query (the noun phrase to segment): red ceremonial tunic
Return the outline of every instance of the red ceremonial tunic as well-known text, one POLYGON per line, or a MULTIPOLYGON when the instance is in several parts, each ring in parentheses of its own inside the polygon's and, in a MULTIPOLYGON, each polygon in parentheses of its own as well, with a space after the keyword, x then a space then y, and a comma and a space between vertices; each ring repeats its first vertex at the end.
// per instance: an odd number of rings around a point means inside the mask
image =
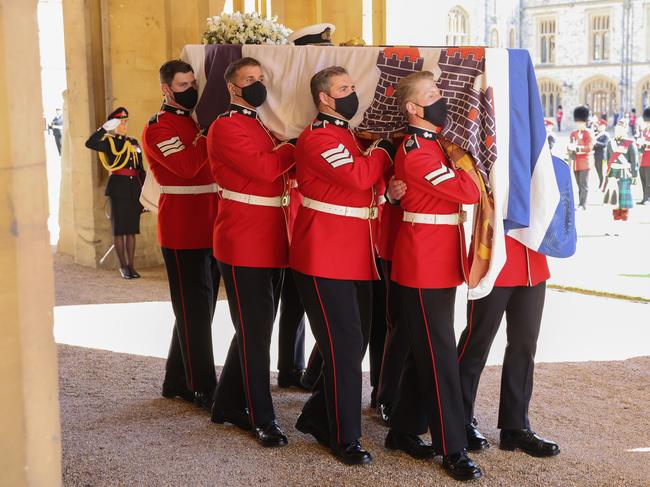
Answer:
MULTIPOLYGON (((296 160, 298 187, 303 196, 325 203, 350 207, 376 207, 383 183, 384 172, 391 166, 390 157, 385 151, 377 147, 370 149, 367 155, 363 155, 346 121, 319 112, 317 119, 300 134, 296 150, 296 160)), ((368 220, 347 216, 329 214, 301 206, 294 225, 290 256, 290 266, 301 273, 320 277, 347 280, 372 280, 378 278, 375 262, 375 248, 377 236, 377 220, 368 220)))
MULTIPOLYGON (((458 214, 462 209, 462 204, 472 204, 478 202, 480 194, 476 185, 465 171, 455 169, 444 153, 432 132, 409 125, 410 137, 404 140, 397 153, 395 164, 395 178, 406 182, 407 192, 400 202, 402 209, 406 212, 430 214, 458 214)), ((452 225, 413 223, 402 221, 394 247, 391 279, 401 285, 416 288, 448 288, 458 286, 467 279, 467 255, 462 224, 452 225)))
POLYGON ((392 261, 395 243, 402 220, 403 216, 403 211, 400 205, 392 205, 386 201, 381 211, 381 216, 379 228, 379 240, 378 251, 379 255, 383 260, 392 261))
POLYGON ((592 150, 593 143, 591 135, 589 131, 585 129, 571 131, 570 138, 570 142, 576 144, 576 150, 574 171, 589 170, 589 157, 592 150))
POLYGON ((505 239, 507 260, 503 268, 495 281, 495 287, 534 286, 550 278, 550 274, 547 262, 546 256, 526 247, 522 243, 507 235, 505 239))
MULTIPOLYGON (((260 121, 255 110, 232 104, 229 111, 216 118, 211 126, 208 135, 208 153, 212 171, 221 189, 248 195, 267 197, 281 197, 289 192, 289 179, 288 172, 294 164, 294 146, 277 140, 260 121)), ((288 229, 289 208, 255 205, 223 198, 219 202, 219 211, 214 227, 214 255, 217 260, 233 266, 276 268, 288 266, 288 229)))
MULTIPOLYGON (((143 148, 156 181, 162 186, 198 186, 214 184, 215 180, 210 170, 207 159, 206 139, 201 134, 201 129, 191 117, 191 112, 163 104, 162 111, 153 116, 144 128, 142 136, 143 148)), ((217 213, 217 193, 191 194, 164 194, 160 196, 158 207, 158 239, 161 247, 176 249, 212 248, 212 229, 217 213)))
POLYGON ((645 145, 644 149, 641 155, 641 159, 640 166, 643 167, 650 167, 650 127, 644 129, 641 133, 642 144, 646 144, 645 145))

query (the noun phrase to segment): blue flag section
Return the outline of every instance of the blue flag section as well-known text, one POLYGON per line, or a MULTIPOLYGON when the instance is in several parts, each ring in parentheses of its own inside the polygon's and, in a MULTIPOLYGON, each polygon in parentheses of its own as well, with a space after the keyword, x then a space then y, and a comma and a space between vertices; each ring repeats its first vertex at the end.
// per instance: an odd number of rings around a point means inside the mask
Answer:
POLYGON ((559 157, 552 156, 554 168, 560 196, 555 213, 548 228, 538 252, 551 257, 564 258, 572 256, 576 252, 577 234, 575 223, 575 209, 571 170, 567 163, 559 157))
POLYGON ((508 49, 509 69, 509 180, 507 213, 504 217, 504 229, 506 233, 513 231, 512 236, 529 247, 545 255, 555 257, 569 257, 575 252, 577 237, 575 226, 574 203, 570 170, 564 161, 552 155, 547 144, 543 113, 534 70, 528 51, 519 49, 508 49))

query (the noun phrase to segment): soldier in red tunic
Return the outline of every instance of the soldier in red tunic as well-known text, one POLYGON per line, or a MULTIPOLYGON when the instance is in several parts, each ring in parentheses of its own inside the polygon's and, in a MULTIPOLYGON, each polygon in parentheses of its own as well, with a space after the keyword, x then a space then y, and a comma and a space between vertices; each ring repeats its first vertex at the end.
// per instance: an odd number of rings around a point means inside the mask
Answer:
POLYGON ((210 165, 220 189, 221 201, 214 229, 214 251, 227 293, 231 316, 236 331, 215 393, 212 420, 219 423, 230 422, 246 429, 252 427, 257 441, 264 447, 285 446, 288 439, 276 421, 269 383, 271 335, 279 301, 284 270, 289 264, 289 217, 288 213, 290 182, 288 172, 294 165, 294 142, 279 142, 261 122, 256 110, 266 99, 263 73, 259 62, 252 58, 243 58, 230 64, 224 75, 231 98, 230 109, 213 121, 208 134, 208 150, 210 165))
POLYGON ((489 443, 477 428, 477 422, 474 416, 476 395, 481 373, 484 367, 494 338, 505 314, 507 325, 507 342, 502 371, 498 426, 501 430, 499 448, 506 450, 520 449, 530 455, 538 457, 554 456, 561 452, 556 443, 541 438, 532 431, 529 420, 528 410, 533 388, 534 359, 544 305, 546 282, 550 275, 545 256, 528 248, 513 238, 505 236, 507 260, 490 294, 484 298, 468 302, 467 326, 461 335, 458 346, 458 359, 464 406, 464 417, 469 451, 489 448, 489 443))
POLYGON ((443 467, 455 480, 479 479, 482 471, 467 455, 454 330, 454 305, 457 286, 466 281, 467 263, 463 226, 464 216, 462 205, 476 203, 479 198, 479 189, 468 174, 448 160, 437 139, 446 119, 446 102, 436 85, 432 72, 424 71, 405 76, 398 84, 397 93, 401 108, 408 116, 408 134, 397 153, 395 163, 395 178, 405 182, 408 189, 400 202, 404 214, 394 246, 390 289, 397 294, 401 308, 401 322, 407 327, 410 338, 410 351, 403 368, 398 399, 390 417, 390 429, 385 441, 386 448, 401 450, 416 458, 431 458, 436 451, 443 455, 443 467), (431 433, 433 448, 423 443, 419 436, 427 431, 431 433))
POLYGON ((577 106, 574 111, 574 119, 577 129, 571 132, 567 149, 570 158, 573 162, 573 168, 579 192, 579 208, 586 211, 586 206, 588 191, 588 184, 590 165, 594 142, 591 132, 585 127, 589 116, 589 109, 585 106, 577 106))
POLYGON ((362 385, 361 364, 367 344, 372 310, 372 281, 379 277, 375 264, 375 251, 377 207, 385 171, 391 166, 393 147, 388 140, 378 140, 362 153, 349 126, 349 121, 357 111, 358 101, 352 80, 343 67, 331 67, 317 73, 311 80, 311 93, 319 112, 313 123, 304 130, 298 141, 296 152, 297 176, 300 191, 304 198, 296 219, 291 247, 290 265, 323 360, 323 372, 314 387, 314 392, 304 407, 296 425, 297 430, 313 435, 319 443, 329 447, 345 464, 365 464, 371 461, 371 455, 361 447, 361 395, 362 385))
POLYGON ((179 60, 171 60, 160 67, 160 79, 165 101, 160 111, 149 120, 142 134, 143 146, 150 168, 161 187, 158 217, 158 238, 167 270, 171 296, 176 322, 166 366, 166 374, 162 392, 165 397, 181 397, 187 400, 194 400, 202 407, 210 409, 216 381, 211 334, 211 326, 219 280, 219 275, 212 253, 212 230, 217 211, 217 186, 208 164, 206 141, 199 126, 191 117, 191 112, 196 104, 198 96, 194 74, 189 64, 179 60))
POLYGON ((646 107, 643 112, 643 120, 640 125, 639 133, 637 139, 640 160, 639 169, 639 173, 643 190, 643 198, 638 204, 643 205, 650 204, 650 107, 646 107))

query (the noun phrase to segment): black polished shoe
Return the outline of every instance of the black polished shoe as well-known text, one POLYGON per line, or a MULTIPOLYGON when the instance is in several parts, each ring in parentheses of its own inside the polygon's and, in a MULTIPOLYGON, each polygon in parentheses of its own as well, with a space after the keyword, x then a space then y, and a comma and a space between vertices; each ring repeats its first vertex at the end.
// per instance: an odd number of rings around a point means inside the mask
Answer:
POLYGON ((308 434, 314 437, 321 446, 329 447, 329 436, 328 432, 323 430, 316 425, 312 422, 308 420, 301 414, 298 419, 296 423, 295 428, 299 431, 305 434, 308 434))
POLYGON ((561 452, 557 443, 541 438, 529 429, 502 429, 500 435, 500 441, 499 448, 503 450, 512 451, 519 449, 532 456, 537 457, 548 457, 557 455, 561 452))
POLYGON ((332 450, 337 457, 346 465, 362 465, 372 463, 372 458, 369 452, 363 449, 359 441, 334 448, 332 450))
POLYGON ((277 383, 279 388, 288 388, 295 387, 304 390, 310 390, 301 383, 301 379, 303 375, 303 370, 294 369, 289 371, 279 371, 278 376, 277 383))
POLYGON ((139 278, 141 277, 139 273, 131 266, 129 266, 128 269, 130 273, 132 278, 139 278))
POLYGON ((377 408, 380 416, 383 422, 387 427, 390 423, 391 407, 389 404, 384 403, 379 403, 377 408))
POLYGON ((482 474, 481 469, 468 456, 465 450, 463 451, 443 456, 442 466, 447 471, 450 476, 456 480, 463 481, 471 480, 480 478, 482 474))
POLYGON ((128 268, 124 267, 126 268, 119 268, 119 272, 122 278, 125 279, 133 279, 133 277, 131 274, 131 273, 128 268))
POLYGON ((188 389, 184 386, 173 385, 168 383, 164 382, 162 388, 162 396, 169 399, 173 399, 178 397, 188 402, 194 402, 194 392, 188 389))
POLYGON ((214 404, 211 411, 211 422, 219 424, 230 423, 245 431, 249 431, 252 429, 249 414, 247 408, 242 411, 222 411, 217 409, 215 404, 214 404))
POLYGON ((489 448, 490 445, 488 441, 481 433, 477 427, 476 419, 471 424, 465 425, 465 427, 468 449, 470 451, 480 451, 489 448))
POLYGON ((313 375, 309 373, 309 369, 307 369, 307 370, 302 376, 300 380, 301 385, 305 390, 312 391, 316 382, 318 378, 317 376, 313 378, 313 375))
POLYGON ((390 429, 385 439, 385 447, 391 450, 399 450, 404 452, 410 456, 417 459, 425 459, 435 457, 435 451, 432 446, 424 442, 419 436, 403 434, 390 429))
POLYGON ((209 392, 203 391, 205 392, 195 392, 194 397, 194 404, 207 411, 210 412, 212 408, 213 402, 213 391, 207 391, 209 392))
POLYGON ((254 427, 254 434, 258 442, 264 447, 280 447, 288 444, 288 438, 276 422, 275 419, 262 427, 254 427))

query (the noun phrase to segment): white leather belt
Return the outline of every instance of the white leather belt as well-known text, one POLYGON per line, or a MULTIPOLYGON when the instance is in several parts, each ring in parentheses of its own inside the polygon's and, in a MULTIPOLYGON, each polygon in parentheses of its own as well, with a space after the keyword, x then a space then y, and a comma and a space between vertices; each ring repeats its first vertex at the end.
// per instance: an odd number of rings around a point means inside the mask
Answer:
POLYGON ((218 185, 215 183, 206 185, 188 186, 160 186, 161 193, 165 194, 190 195, 212 193, 216 193, 218 190, 218 185))
POLYGON ((289 205, 291 196, 287 195, 272 197, 268 197, 246 194, 236 192, 221 188, 221 195, 223 199, 235 201, 251 205, 274 207, 285 207, 289 205))
POLYGON ((304 207, 325 213, 341 216, 357 218, 367 220, 371 220, 376 219, 378 215, 378 211, 377 207, 350 207, 344 206, 321 202, 304 196, 302 203, 304 207))
POLYGON ((407 212, 406 210, 403 215, 403 221, 405 222, 425 224, 436 225, 457 225, 466 221, 466 211, 461 211, 460 213, 450 214, 430 214, 407 212))

